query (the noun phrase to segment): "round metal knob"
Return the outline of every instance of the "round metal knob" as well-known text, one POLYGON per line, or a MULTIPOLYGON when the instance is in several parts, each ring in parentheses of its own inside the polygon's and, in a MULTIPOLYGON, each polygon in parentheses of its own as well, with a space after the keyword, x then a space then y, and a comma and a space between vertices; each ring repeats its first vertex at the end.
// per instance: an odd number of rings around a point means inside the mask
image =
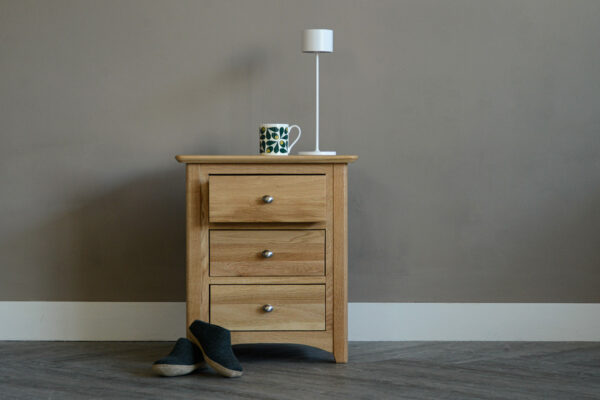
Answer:
POLYGON ((265 250, 262 252, 262 256, 265 258, 271 258, 273 256, 273 252, 269 250, 265 250))
POLYGON ((273 311, 274 307, 272 305, 268 304, 264 305, 263 308, 264 312, 269 312, 273 311))
POLYGON ((268 204, 272 203, 274 199, 273 197, 269 195, 266 195, 262 197, 263 202, 267 204, 268 204))

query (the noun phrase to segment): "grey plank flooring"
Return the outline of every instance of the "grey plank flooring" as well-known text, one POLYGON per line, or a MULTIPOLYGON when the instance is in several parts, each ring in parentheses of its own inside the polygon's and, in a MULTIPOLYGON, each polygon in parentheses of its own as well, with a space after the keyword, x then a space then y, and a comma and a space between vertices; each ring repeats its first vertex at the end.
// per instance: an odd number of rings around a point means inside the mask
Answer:
POLYGON ((0 399, 295 399, 589 399, 600 399, 600 343, 496 342, 355 342, 350 344, 348 365, 335 364, 330 354, 310 347, 295 345, 242 345, 234 348, 245 369, 245 375, 238 379, 222 378, 210 370, 204 370, 185 377, 167 378, 153 376, 150 370, 151 363, 169 352, 173 342, 0 342, 0 399))

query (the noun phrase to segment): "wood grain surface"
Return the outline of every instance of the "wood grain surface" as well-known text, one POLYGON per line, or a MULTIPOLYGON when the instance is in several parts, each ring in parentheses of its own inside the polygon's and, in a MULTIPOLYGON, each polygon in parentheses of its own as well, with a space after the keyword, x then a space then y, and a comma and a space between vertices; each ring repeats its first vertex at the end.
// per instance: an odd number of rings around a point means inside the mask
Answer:
POLYGON ((208 286, 209 264, 208 252, 200 249, 207 249, 209 244, 208 217, 208 205, 206 200, 208 196, 208 174, 201 169, 199 165, 187 164, 186 169, 186 194, 187 214, 186 218, 187 226, 187 244, 186 249, 187 253, 186 282, 186 326, 190 325, 196 319, 207 321, 209 317, 209 290, 208 286))
POLYGON ((324 275, 325 269, 325 230, 210 230, 210 276, 293 276, 324 275), (272 252, 272 257, 266 258, 263 254, 264 250, 272 252))
POLYGON ((209 179, 209 222, 303 222, 324 221, 326 214, 325 210, 326 192, 325 183, 326 179, 324 175, 211 175, 209 179), (272 203, 266 203, 262 200, 264 196, 272 196, 272 203))
POLYGON ((293 343, 309 345, 334 353, 336 363, 344 363, 348 361, 347 338, 347 163, 250 163, 244 164, 222 163, 189 163, 188 202, 188 324, 196 318, 225 326, 232 330, 232 343, 293 343), (263 250, 273 250, 273 257, 267 260, 260 255, 263 250), (261 200, 264 195, 274 196, 274 201, 267 205, 261 200), (276 307, 270 314, 261 310, 266 303, 276 307))
POLYGON ((359 156, 353 155, 317 156, 302 156, 298 155, 280 156, 243 155, 176 155, 176 160, 182 163, 222 164, 220 163, 233 164, 291 164, 295 163, 302 164, 312 164, 325 163, 329 164, 336 163, 350 163, 357 160, 359 156))
MULTIPOLYGON (((220 400, 293 400, 304 399, 317 400, 400 399, 423 400, 439 399, 460 400, 553 400, 572 399, 591 400, 600 398, 600 343, 502 342, 349 342, 350 357, 347 364, 334 364, 331 353, 302 345, 266 344, 233 346, 235 353, 244 369, 244 376, 238 380, 224 379, 208 368, 190 375, 174 378, 160 378, 151 373, 151 364, 171 351, 174 342, 0 342, 0 376, 1 398, 14 400, 35 399, 121 399, 134 400, 161 399, 184 400, 198 398, 220 400)), ((232 337, 246 332, 232 332, 232 337)), ((275 332, 282 336, 288 332, 275 332)))
POLYGON ((347 332, 348 328, 347 307, 348 298, 347 289, 347 165, 333 165, 333 193, 334 199, 333 222, 333 299, 334 303, 333 305, 334 356, 337 363, 344 363, 348 361, 347 344, 347 332))
POLYGON ((290 331, 313 330, 325 330, 325 285, 210 285, 210 322, 224 327, 232 331, 274 331, 285 330, 290 331), (264 305, 271 305, 273 309, 270 313, 263 310, 264 305))

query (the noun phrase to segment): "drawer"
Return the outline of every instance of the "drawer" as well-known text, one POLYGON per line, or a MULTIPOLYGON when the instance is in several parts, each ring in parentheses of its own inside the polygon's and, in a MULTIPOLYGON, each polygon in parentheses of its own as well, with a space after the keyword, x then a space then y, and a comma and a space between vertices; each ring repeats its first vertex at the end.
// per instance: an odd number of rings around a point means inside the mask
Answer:
POLYGON ((311 222, 324 221, 326 216, 326 175, 210 175, 209 180, 209 222, 311 222), (273 200, 269 203, 267 197, 273 200))
POLYGON ((210 276, 323 276, 325 272, 325 230, 210 230, 210 276))
POLYGON ((224 327, 233 331, 260 331, 267 330, 272 331, 325 330, 325 285, 210 285, 210 322, 224 327), (272 306, 272 310, 268 312, 264 311, 267 305, 272 306))

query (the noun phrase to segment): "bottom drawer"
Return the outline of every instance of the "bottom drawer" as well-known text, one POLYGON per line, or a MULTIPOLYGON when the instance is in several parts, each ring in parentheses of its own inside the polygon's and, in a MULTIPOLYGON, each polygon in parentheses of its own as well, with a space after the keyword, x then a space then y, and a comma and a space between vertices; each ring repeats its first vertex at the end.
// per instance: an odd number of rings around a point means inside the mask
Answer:
POLYGON ((317 284, 313 285, 210 285, 210 322, 233 331, 319 330, 325 330, 325 285, 317 284))

